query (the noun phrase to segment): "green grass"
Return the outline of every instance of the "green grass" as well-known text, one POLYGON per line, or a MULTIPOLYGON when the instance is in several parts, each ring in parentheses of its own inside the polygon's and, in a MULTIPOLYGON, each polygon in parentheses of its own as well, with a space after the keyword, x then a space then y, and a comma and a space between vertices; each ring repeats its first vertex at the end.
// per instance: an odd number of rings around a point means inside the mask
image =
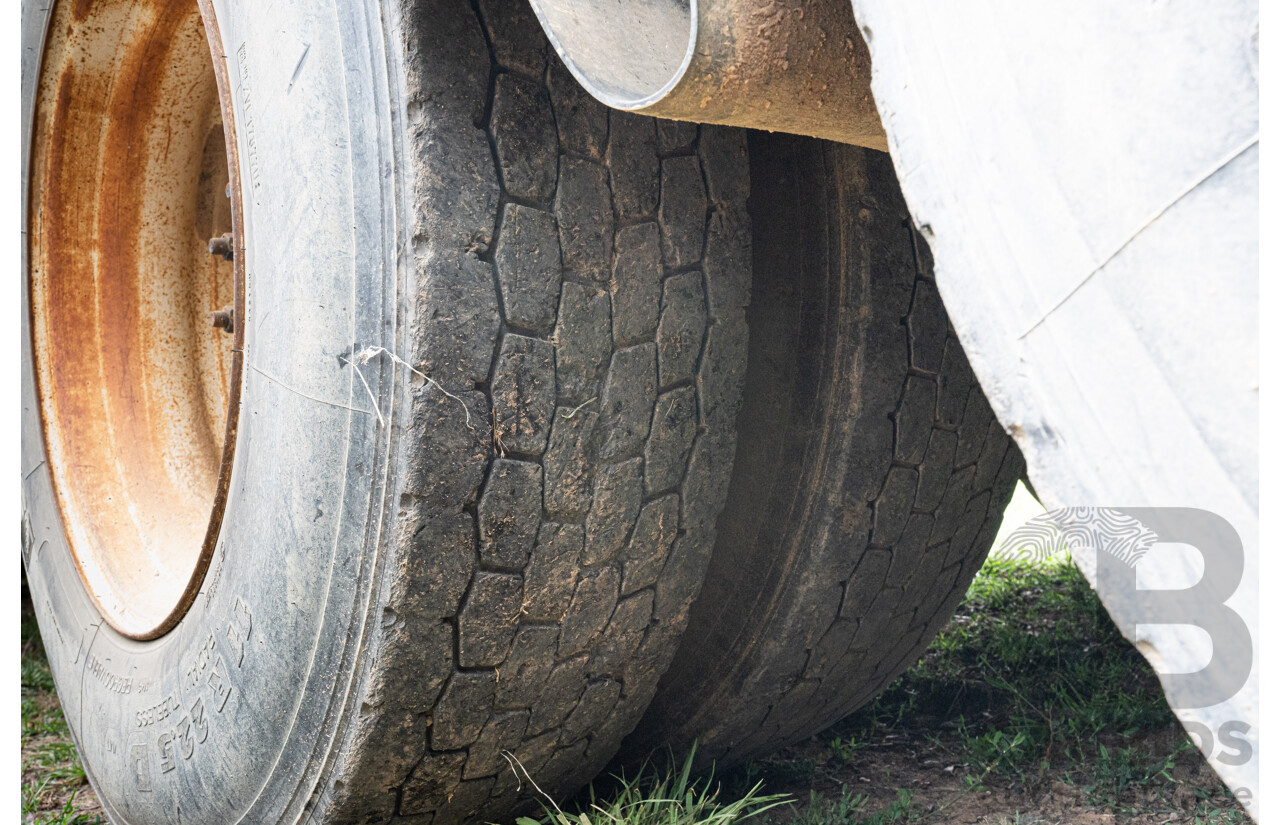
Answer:
MULTIPOLYGON (((1229 825, 1247 820, 1176 721, 1148 664, 1117 630, 1087 582, 1069 560, 1032 561, 991 558, 973 581, 960 608, 920 661, 874 701, 819 736, 817 746, 793 748, 743 769, 747 776, 765 777, 767 789, 792 789, 824 778, 840 790, 811 797, 802 825, 841 825, 909 821, 917 814, 900 799, 878 803, 882 821, 866 818, 873 807, 865 795, 849 794, 843 777, 860 773, 866 778, 884 756, 909 750, 951 766, 962 795, 1014 788, 1033 798, 1056 786, 1073 795, 1082 806, 1130 817, 1156 811, 1195 813, 1191 821, 1229 825)), ((920 816, 929 821, 946 822, 946 811, 957 799, 934 799, 920 816)), ((1006 817, 1010 822, 1038 821, 1019 811, 1006 817)))
POLYGON ((586 804, 572 814, 564 811, 550 797, 542 797, 544 816, 540 819, 522 817, 517 819, 517 825, 679 825, 729 825, 748 821, 790 801, 787 796, 762 794, 759 782, 742 794, 721 796, 719 784, 710 776, 696 777, 691 774, 694 753, 690 752, 679 769, 668 768, 664 771, 647 764, 633 776, 615 775, 610 794, 598 799, 593 786, 588 790, 586 804))
POLYGON ((900 790, 895 800, 881 810, 869 810, 867 795, 850 793, 845 787, 835 799, 828 800, 816 792, 811 792, 808 804, 796 810, 793 799, 788 794, 765 794, 759 781, 744 791, 721 793, 722 787, 711 773, 701 776, 691 775, 693 756, 690 752, 679 769, 662 772, 646 764, 635 777, 613 776, 608 795, 597 797, 594 786, 587 791, 585 803, 567 813, 548 798, 542 798, 544 814, 540 819, 520 817, 516 825, 733 825, 757 818, 764 825, 784 822, 788 825, 887 825, 916 822, 919 818, 910 790, 900 790))
POLYGON ((847 764, 854 762, 860 752, 864 750, 866 744, 856 739, 852 734, 843 738, 838 736, 830 741, 828 746, 833 756, 841 762, 847 764))
POLYGON ((919 814, 912 802, 912 793, 906 789, 899 789, 896 799, 883 808, 874 812, 868 811, 869 797, 865 794, 851 794, 846 786, 842 786, 839 794, 830 800, 811 790, 808 805, 791 821, 790 825, 889 825, 893 823, 918 822, 919 814))
POLYGON ((27 600, 24 586, 21 631, 21 753, 22 771, 21 812, 23 825, 99 825, 105 821, 97 811, 98 807, 71 739, 70 731, 56 696, 52 674, 49 668, 34 617, 27 600))
POLYGON ((1080 572, 1066 559, 1037 564, 1020 560, 991 559, 979 572, 956 616, 933 643, 923 660, 864 710, 837 726, 855 740, 897 729, 910 731, 926 719, 939 721, 935 741, 961 745, 959 755, 981 770, 1016 775, 1045 770, 1060 757, 1110 766, 1115 759, 1104 755, 1108 743, 1120 745, 1137 734, 1160 730, 1175 731, 1177 723, 1146 661, 1118 632, 1080 572))

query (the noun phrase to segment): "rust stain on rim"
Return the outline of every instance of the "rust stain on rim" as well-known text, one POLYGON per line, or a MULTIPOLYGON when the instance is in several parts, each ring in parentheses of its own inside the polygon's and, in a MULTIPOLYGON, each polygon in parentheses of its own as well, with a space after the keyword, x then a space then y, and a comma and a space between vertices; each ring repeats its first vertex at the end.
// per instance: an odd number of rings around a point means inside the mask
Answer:
POLYGON ((198 593, 222 527, 237 430, 245 322, 242 203, 230 85, 215 15, 209 0, 100 0, 92 5, 64 0, 54 8, 38 90, 28 223, 33 348, 43 430, 56 496, 78 570, 91 597, 112 628, 134 639, 154 639, 176 626, 198 593), (232 262, 208 253, 208 240, 229 231, 238 245, 232 262), (213 327, 209 313, 234 306, 234 333, 213 327))

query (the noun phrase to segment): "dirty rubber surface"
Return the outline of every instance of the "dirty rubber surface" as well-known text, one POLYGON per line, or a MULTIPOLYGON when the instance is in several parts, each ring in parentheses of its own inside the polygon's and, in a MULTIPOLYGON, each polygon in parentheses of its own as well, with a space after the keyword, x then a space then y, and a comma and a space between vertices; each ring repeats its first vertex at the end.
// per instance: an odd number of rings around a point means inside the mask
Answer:
POLYGON ((731 765, 805 738, 869 701, 918 658, 949 616, 986 556, 1023 465, 1020 453, 996 420, 954 334, 934 283, 928 247, 911 227, 889 158, 883 153, 792 136, 751 137, 752 209, 756 230, 750 354, 733 480, 711 564, 675 662, 661 682, 656 698, 624 750, 633 760, 670 744, 682 750, 699 741, 699 764, 731 765))
POLYGON ((667 124, 607 110, 586 95, 550 51, 526 5, 425 0, 404 7, 410 141, 415 148, 415 234, 414 363, 433 383, 418 380, 403 434, 408 470, 399 510, 399 547, 385 597, 380 638, 354 738, 360 750, 345 762, 329 799, 340 821, 407 821, 438 825, 503 818, 532 801, 519 788, 507 752, 552 796, 572 791, 596 774, 640 717, 671 658, 709 554, 731 464, 745 355, 750 256, 745 201, 749 186, 744 136, 735 130, 667 124))

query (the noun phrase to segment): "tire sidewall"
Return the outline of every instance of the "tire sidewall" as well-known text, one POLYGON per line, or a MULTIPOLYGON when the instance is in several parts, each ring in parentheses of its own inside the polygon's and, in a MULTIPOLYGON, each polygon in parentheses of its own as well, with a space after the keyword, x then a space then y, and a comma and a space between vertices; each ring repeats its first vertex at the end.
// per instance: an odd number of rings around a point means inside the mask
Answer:
MULTIPOLYGON (((65 713, 91 782, 113 822, 220 821, 298 821, 310 806, 353 692, 388 512, 393 429, 379 424, 401 404, 391 360, 380 357, 361 367, 369 391, 352 370, 353 353, 371 345, 402 351, 397 311, 402 284, 401 127, 380 3, 371 1, 315 9, 238 0, 214 0, 235 110, 247 257, 245 364, 236 456, 222 530, 199 597, 177 627, 156 641, 133 642, 108 627, 86 592, 70 552, 46 462, 34 374, 28 284, 23 285, 22 400, 23 556, 37 617, 65 713)), ((38 57, 51 12, 27 1, 23 9, 24 199, 28 188, 38 57)))

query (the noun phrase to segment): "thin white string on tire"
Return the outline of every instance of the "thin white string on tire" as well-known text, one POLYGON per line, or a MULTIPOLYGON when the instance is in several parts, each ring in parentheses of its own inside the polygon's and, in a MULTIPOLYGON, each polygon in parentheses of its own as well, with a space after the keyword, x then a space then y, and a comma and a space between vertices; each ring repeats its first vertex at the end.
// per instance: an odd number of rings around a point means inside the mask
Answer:
POLYGON ((360 365, 366 364, 373 358, 379 355, 385 355, 391 359, 393 363, 403 366, 426 381, 429 385, 433 386, 446 396, 458 402, 463 408, 467 428, 474 431, 471 421, 469 409, 464 401, 458 396, 448 391, 437 381, 421 372, 399 356, 384 347, 378 346, 370 346, 355 354, 354 361, 350 361, 343 357, 339 357, 343 362, 352 366, 365 388, 381 425, 385 426, 385 422, 370 386, 360 370, 360 365))

